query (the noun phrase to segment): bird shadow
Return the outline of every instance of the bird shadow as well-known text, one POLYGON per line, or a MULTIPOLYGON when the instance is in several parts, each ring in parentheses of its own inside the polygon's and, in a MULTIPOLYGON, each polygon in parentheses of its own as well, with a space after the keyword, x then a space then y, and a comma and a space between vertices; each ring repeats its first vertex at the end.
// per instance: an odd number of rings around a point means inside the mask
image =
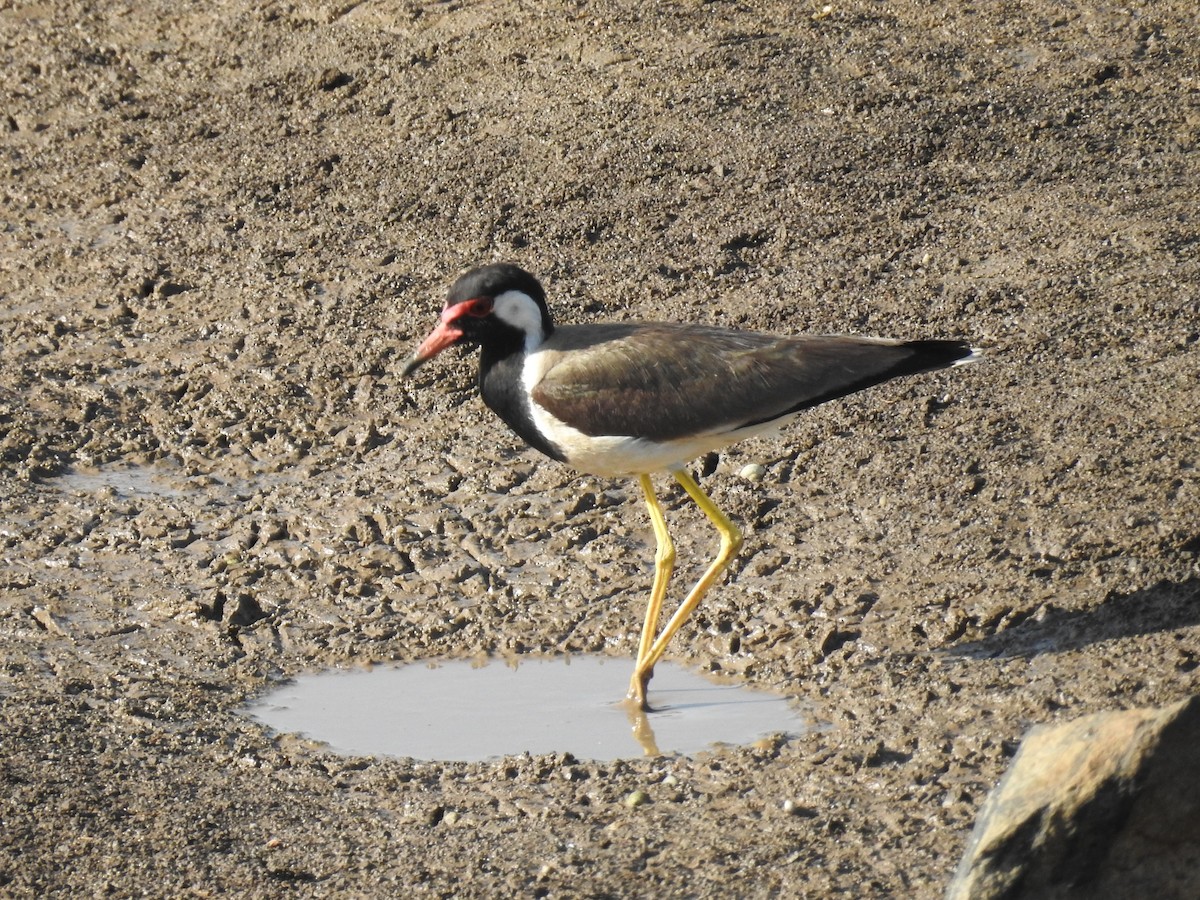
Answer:
POLYGON ((1065 610, 1051 609, 1038 619, 1028 619, 1010 628, 982 639, 950 646, 942 651, 947 654, 978 659, 1032 657, 1048 653, 1060 653, 1115 639, 1168 631, 1200 623, 1200 578, 1193 577, 1181 582, 1164 580, 1129 594, 1110 593, 1099 605, 1084 610, 1065 610))

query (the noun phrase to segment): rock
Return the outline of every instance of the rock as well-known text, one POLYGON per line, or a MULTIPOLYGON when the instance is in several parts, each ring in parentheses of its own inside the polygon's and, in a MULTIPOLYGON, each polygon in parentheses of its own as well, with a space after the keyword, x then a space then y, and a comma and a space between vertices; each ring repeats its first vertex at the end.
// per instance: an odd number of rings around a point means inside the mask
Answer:
POLYGON ((763 465, 756 463, 744 465, 739 472, 740 477, 746 480, 757 483, 762 481, 766 473, 766 469, 763 465))
POLYGON ((641 790, 635 790, 627 795, 624 799, 625 805, 631 808, 636 808, 644 805, 649 802, 650 798, 646 792, 641 790))
POLYGON ((1200 752, 1200 696, 1163 708, 1094 714, 1059 726, 1037 726, 1027 734, 1009 770, 983 806, 963 860, 948 891, 947 900, 981 900, 985 898, 1114 898, 1152 897, 1156 900, 1200 897, 1200 752))

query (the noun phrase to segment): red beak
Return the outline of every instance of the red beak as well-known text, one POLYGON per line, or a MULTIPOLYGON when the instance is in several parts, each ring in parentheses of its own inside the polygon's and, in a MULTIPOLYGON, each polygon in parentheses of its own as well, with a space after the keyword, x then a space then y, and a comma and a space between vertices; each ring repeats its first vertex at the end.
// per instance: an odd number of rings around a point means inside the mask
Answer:
POLYGON ((454 323, 443 320, 437 326, 425 339, 416 350, 406 361, 402 369, 402 375, 407 376, 428 360, 453 344, 462 337, 463 333, 454 323))
POLYGON ((464 333, 455 323, 464 316, 482 318, 492 312, 492 299, 484 297, 469 299, 443 309, 438 326, 429 334, 416 350, 406 361, 402 369, 402 376, 408 376, 425 362, 462 338, 464 333))

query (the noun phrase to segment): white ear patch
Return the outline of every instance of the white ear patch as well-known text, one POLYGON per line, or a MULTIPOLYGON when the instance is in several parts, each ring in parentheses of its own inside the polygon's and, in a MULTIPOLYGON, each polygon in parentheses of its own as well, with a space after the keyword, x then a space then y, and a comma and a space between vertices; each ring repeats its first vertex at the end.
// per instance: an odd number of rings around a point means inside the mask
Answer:
POLYGON ((518 290, 510 290, 493 297, 493 314, 501 321, 525 333, 525 348, 528 353, 541 344, 545 337, 541 310, 535 301, 527 294, 518 290))

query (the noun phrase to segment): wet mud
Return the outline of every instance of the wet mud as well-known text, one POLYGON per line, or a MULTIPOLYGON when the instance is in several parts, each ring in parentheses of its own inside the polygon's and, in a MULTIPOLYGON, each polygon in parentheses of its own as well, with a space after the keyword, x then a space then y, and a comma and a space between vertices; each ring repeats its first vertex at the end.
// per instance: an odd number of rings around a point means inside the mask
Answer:
MULTIPOLYGON (((70 1, 0 4, 3 86, 0 257, 0 889, 14 896, 653 896, 940 897, 979 807, 1030 726, 1097 711, 1176 702, 1200 684, 1200 426, 1200 30, 1191 3, 765 3, 219 2, 200 8, 70 1), (671 646, 670 659, 791 695, 823 724, 808 733, 698 754, 597 762, 555 752, 468 763, 338 755, 308 740, 272 734, 237 710, 282 679, 319 668, 524 654, 633 656, 652 569, 654 539, 635 483, 578 476, 522 447, 478 402, 471 357, 449 352, 404 381, 398 368, 435 319, 445 286, 468 265, 510 258, 542 276, 560 320, 679 319, 766 330, 966 338, 987 350, 982 364, 903 380, 812 411, 776 438, 751 441, 694 467, 704 487, 747 533, 740 559, 671 646)), ((716 548, 711 528, 666 479, 660 482, 679 553, 679 589, 716 548)))

